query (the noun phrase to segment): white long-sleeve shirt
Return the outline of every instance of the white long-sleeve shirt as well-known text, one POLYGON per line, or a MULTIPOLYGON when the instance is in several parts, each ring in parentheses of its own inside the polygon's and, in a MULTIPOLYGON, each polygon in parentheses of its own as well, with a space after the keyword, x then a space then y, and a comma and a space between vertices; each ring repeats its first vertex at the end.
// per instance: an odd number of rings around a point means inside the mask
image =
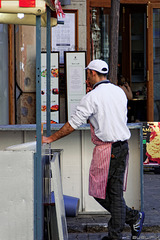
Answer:
POLYGON ((94 128, 95 135, 101 140, 105 142, 112 142, 128 140, 131 134, 127 126, 127 99, 125 94, 123 90, 119 87, 111 83, 107 83, 103 80, 100 84, 99 82, 96 87, 82 98, 79 105, 77 107, 75 114, 71 116, 71 118, 69 121, 70 125, 75 129, 86 122, 87 119, 89 119, 94 128))

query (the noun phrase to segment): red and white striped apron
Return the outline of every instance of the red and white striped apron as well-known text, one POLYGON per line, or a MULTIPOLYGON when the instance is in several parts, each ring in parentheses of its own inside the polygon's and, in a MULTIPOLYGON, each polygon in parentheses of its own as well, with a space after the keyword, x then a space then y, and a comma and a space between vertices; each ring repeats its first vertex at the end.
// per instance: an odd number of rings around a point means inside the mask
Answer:
POLYGON ((111 151, 112 143, 110 142, 105 143, 102 141, 95 135, 93 126, 90 123, 91 127, 91 136, 92 142, 96 145, 94 148, 93 152, 93 156, 90 168, 89 175, 89 195, 93 196, 98 198, 105 199, 106 195, 107 179, 108 179, 109 167, 110 163, 111 151))
MULTIPOLYGON (((92 143, 96 145, 94 148, 93 152, 93 156, 90 167, 89 174, 89 195, 90 195, 97 198, 105 199, 106 197, 106 191, 110 162, 111 156, 112 142, 104 142, 102 141, 95 135, 93 126, 90 123, 91 129, 91 135, 92 143)), ((124 176, 124 184, 123 188, 125 192, 126 189, 128 171, 128 164, 129 154, 127 157, 126 168, 124 176)))

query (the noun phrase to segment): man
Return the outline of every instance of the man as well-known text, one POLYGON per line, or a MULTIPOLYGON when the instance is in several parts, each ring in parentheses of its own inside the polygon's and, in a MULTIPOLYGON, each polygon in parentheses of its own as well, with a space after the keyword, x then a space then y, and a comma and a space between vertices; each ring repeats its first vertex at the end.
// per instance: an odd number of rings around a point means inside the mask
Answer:
POLYGON ((117 86, 111 83, 107 79, 108 67, 107 63, 98 59, 90 62, 86 69, 87 69, 87 78, 94 89, 84 96, 77 108, 75 113, 67 123, 59 130, 49 137, 42 137, 42 143, 50 143, 59 139, 69 134, 82 124, 86 122, 87 118, 90 121, 92 142, 96 145, 93 152, 93 157, 90 168, 89 181, 89 194, 94 197, 96 201, 111 213, 111 218, 108 224, 108 236, 102 238, 104 239, 122 239, 122 233, 125 223, 131 225, 132 235, 131 239, 137 239, 141 232, 144 219, 144 213, 133 210, 126 206, 123 196, 123 192, 124 178, 126 166, 126 159, 128 155, 128 143, 127 141, 130 137, 130 132, 127 126, 127 99, 123 90, 117 86))

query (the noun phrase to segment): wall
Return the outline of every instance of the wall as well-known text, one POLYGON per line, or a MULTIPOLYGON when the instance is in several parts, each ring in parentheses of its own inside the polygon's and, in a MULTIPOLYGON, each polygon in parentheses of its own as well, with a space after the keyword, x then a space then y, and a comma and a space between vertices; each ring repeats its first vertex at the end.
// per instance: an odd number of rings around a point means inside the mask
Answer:
POLYGON ((82 0, 80 1, 76 0, 72 0, 70 5, 65 6, 64 9, 78 9, 78 17, 79 27, 78 31, 79 30, 78 34, 79 38, 79 50, 82 51, 86 51, 87 49, 87 42, 86 44, 87 36, 87 31, 86 14, 86 0, 82 0))

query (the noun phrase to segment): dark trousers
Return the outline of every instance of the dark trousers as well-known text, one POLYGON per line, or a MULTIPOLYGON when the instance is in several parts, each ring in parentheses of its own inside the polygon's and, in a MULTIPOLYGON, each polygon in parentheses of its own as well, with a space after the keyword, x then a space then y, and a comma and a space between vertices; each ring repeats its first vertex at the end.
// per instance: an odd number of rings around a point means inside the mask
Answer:
POLYGON ((108 224, 108 229, 109 237, 113 238, 114 239, 122 239, 122 232, 124 228, 125 223, 131 225, 137 220, 139 216, 139 212, 130 208, 127 206, 123 197, 123 188, 124 176, 126 165, 126 158, 128 154, 128 145, 127 141, 122 143, 116 144, 112 146, 111 157, 109 173, 106 192, 106 198, 104 199, 95 198, 99 203, 102 206, 108 211, 110 212, 111 216, 111 217, 108 224))

